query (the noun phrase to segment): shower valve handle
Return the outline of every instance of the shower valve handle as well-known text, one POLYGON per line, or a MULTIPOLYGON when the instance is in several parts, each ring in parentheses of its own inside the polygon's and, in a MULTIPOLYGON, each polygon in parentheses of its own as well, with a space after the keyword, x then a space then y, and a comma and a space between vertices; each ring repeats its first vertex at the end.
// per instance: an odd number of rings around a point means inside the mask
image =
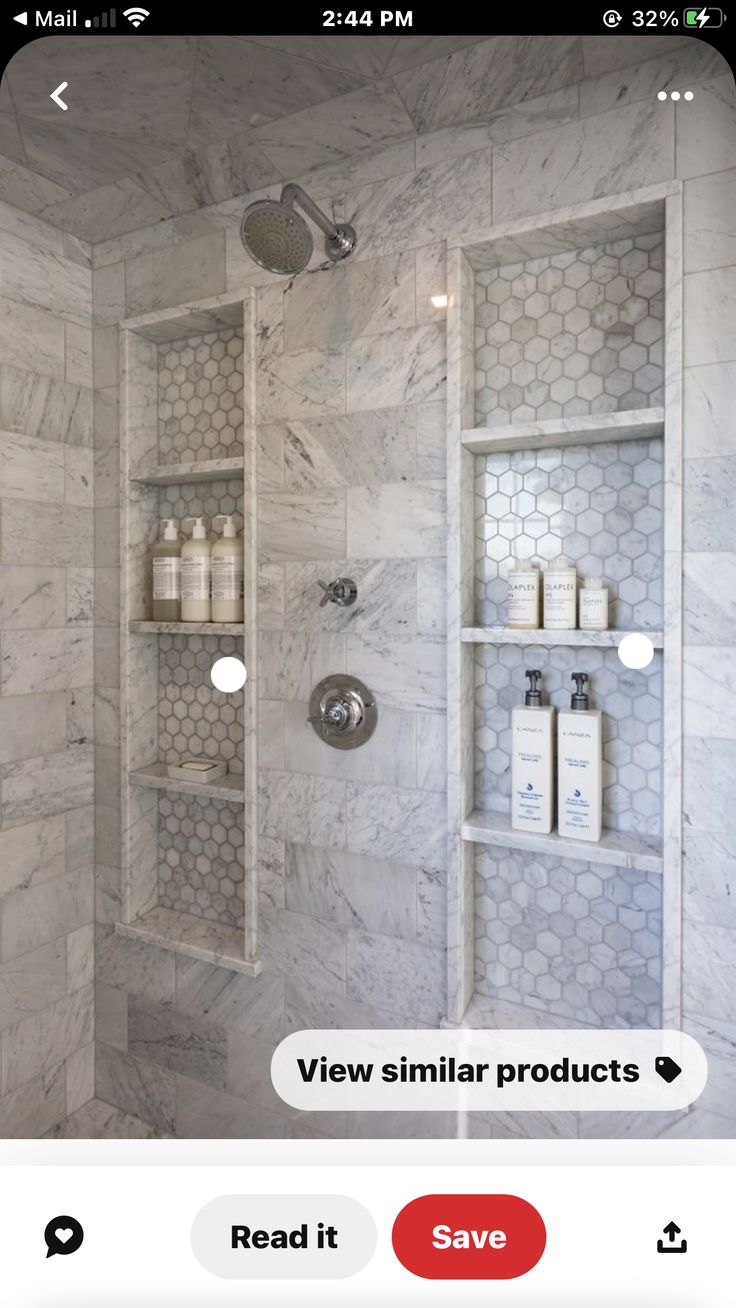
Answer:
POLYGON ((339 577, 328 584, 320 579, 318 583, 324 593, 320 602, 320 607, 325 607, 329 601, 341 607, 347 607, 353 604, 357 596, 357 586, 351 578, 339 577))

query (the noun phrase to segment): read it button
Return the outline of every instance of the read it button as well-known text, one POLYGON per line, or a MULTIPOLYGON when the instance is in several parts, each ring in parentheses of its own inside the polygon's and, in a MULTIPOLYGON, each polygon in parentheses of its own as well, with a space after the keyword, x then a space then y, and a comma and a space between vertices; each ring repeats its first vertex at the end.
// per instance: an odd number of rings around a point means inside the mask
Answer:
POLYGON ((404 1267, 415 1275, 427 1279, 452 1279, 495 1280, 516 1278, 530 1271, 542 1257, 546 1243, 546 1229, 541 1216, 531 1204, 516 1196, 505 1194, 479 1194, 451 1195, 435 1194, 418 1197, 403 1208, 394 1222, 392 1237, 394 1252, 404 1267))

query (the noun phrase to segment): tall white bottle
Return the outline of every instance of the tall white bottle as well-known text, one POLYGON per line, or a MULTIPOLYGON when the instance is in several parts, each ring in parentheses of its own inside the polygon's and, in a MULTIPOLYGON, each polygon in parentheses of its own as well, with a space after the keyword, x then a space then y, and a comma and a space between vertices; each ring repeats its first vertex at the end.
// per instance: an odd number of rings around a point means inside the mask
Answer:
POLYGON ((512 712, 512 786, 511 825, 513 829, 547 834, 551 832, 553 823, 554 761, 554 708, 543 705, 539 685, 541 670, 525 670, 529 685, 523 705, 516 706, 512 712))
POLYGON ((558 831, 562 837, 599 842, 602 830, 602 722, 600 710, 590 710, 588 696, 584 688, 589 679, 586 673, 576 672, 571 675, 577 690, 572 694, 570 709, 559 711, 558 718, 558 831))
POLYGON ((181 547, 181 622, 209 622, 211 618, 211 545, 207 538, 206 530, 203 517, 184 521, 193 521, 192 538, 181 547))
POLYGON ((235 524, 231 515, 219 515, 215 521, 224 520, 222 535, 212 546, 212 622, 242 623, 244 619, 244 561, 243 542, 238 538, 235 524))

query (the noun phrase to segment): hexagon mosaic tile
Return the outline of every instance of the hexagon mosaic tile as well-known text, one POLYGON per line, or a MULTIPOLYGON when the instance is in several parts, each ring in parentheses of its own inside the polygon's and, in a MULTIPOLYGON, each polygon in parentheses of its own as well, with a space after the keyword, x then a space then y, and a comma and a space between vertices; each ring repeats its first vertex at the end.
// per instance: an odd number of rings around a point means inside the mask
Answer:
POLYGON ((181 540, 189 539, 191 525, 182 526, 185 518, 204 517, 209 540, 215 540, 220 536, 222 524, 213 525, 214 518, 220 514, 233 514, 237 532, 243 533, 243 480, 241 476, 220 481, 179 484, 161 488, 159 495, 159 517, 164 518, 174 517, 180 525, 181 540))
POLYGON ((660 836, 661 832, 662 708, 662 656, 658 652, 648 668, 637 672, 623 667, 614 648, 602 649, 526 646, 478 646, 475 665, 475 806, 486 811, 508 812, 510 804, 511 711, 522 702, 526 683, 524 668, 541 668, 544 701, 558 709, 569 706, 572 686, 570 675, 574 669, 589 673, 590 704, 603 712, 603 824, 610 829, 660 836))
POLYGON ((563 553, 576 564, 580 581, 585 575, 602 576, 609 590, 609 625, 624 629, 656 629, 662 626, 662 495, 663 489, 662 440, 654 438, 476 456, 475 465, 476 580, 476 621, 481 625, 505 625, 506 574, 514 557, 546 563, 563 553))
POLYGON ((243 341, 241 330, 231 328, 194 336, 162 346, 159 350, 159 458, 162 463, 236 457, 242 442, 243 341))
POLYGON ((503 266, 479 273, 476 279, 476 425, 496 425, 653 406, 662 404, 663 318, 663 240, 660 232, 635 238, 503 266))
POLYGON ((230 926, 242 927, 244 923, 244 873, 243 869, 244 811, 241 805, 215 800, 201 802, 191 797, 164 793, 159 800, 159 905, 230 926))
POLYGON ((480 993, 598 1027, 658 1027, 661 1023, 661 877, 636 871, 594 868, 584 863, 564 864, 553 856, 532 857, 519 851, 476 851, 476 987, 480 993))
POLYGON ((215 658, 242 653, 242 642, 235 637, 160 635, 159 640, 159 760, 173 764, 188 756, 227 760, 229 772, 244 773, 243 691, 225 695, 212 686, 209 673, 215 658))

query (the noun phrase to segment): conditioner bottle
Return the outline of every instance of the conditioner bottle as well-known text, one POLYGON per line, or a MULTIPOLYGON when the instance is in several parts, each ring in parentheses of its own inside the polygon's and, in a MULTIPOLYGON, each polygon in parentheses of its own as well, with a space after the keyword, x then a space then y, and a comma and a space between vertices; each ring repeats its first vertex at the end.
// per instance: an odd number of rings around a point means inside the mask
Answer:
POLYGON ((152 560, 153 620, 160 622, 179 622, 181 615, 180 560, 181 550, 176 519, 163 519, 164 529, 163 534, 152 550, 152 560))
POLYGON ((234 521, 231 515, 218 515, 223 522, 222 536, 212 545, 212 622, 242 623, 244 619, 244 563, 243 542, 238 537, 234 521))
POLYGON ((189 520, 194 523, 191 539, 183 545, 181 553, 181 621, 186 622, 209 622, 211 618, 211 546, 207 536, 203 517, 189 520))
POLYGON ((571 675, 576 687, 571 697, 570 710, 560 710, 558 717, 558 833, 563 837, 597 842, 601 839, 602 821, 602 723, 600 711, 591 709, 585 687, 588 680, 587 673, 576 672, 571 675))
POLYGON ((525 674, 530 683, 523 703, 512 710, 512 789, 511 824, 513 829, 548 834, 552 831, 553 816, 554 724, 554 708, 543 705, 539 684, 542 673, 538 670, 527 670, 525 674))

